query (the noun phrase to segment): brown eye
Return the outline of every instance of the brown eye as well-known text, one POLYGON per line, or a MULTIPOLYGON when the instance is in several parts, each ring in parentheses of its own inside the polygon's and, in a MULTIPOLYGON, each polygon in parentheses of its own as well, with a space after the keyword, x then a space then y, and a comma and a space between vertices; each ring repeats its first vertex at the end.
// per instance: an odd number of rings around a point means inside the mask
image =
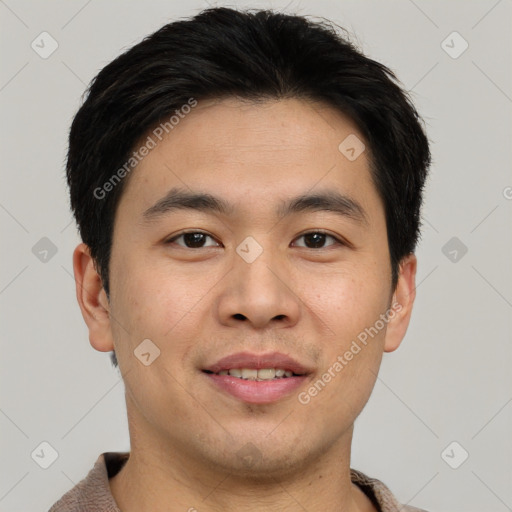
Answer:
POLYGON ((177 245, 187 248, 198 248, 209 247, 218 245, 215 241, 214 245, 205 245, 205 241, 209 238, 213 241, 213 238, 205 233, 197 231, 195 232, 186 232, 175 236, 167 241, 166 244, 174 243, 178 240, 182 239, 184 243, 177 243, 177 245))
POLYGON ((329 246, 338 244, 342 244, 342 242, 332 235, 321 231, 314 231, 305 233, 296 239, 304 238, 304 245, 297 245, 300 247, 304 247, 312 249, 324 248, 329 246), (328 238, 334 240, 334 243, 331 243, 326 246, 325 243, 328 238))

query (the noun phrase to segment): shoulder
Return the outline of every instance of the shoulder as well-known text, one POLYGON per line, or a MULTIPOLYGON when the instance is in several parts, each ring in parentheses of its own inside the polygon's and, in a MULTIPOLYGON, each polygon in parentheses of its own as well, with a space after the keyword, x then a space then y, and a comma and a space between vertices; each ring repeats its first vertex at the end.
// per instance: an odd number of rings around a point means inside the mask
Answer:
POLYGON ((120 452, 105 452, 100 455, 86 477, 67 492, 49 509, 49 512, 120 512, 111 493, 109 483, 109 477, 118 472, 127 459, 129 454, 120 452))
POLYGON ((427 512, 426 510, 408 505, 404 505, 399 502, 388 487, 380 480, 375 478, 370 477, 362 472, 351 468, 350 470, 352 482, 360 487, 363 492, 367 495, 380 512, 427 512))

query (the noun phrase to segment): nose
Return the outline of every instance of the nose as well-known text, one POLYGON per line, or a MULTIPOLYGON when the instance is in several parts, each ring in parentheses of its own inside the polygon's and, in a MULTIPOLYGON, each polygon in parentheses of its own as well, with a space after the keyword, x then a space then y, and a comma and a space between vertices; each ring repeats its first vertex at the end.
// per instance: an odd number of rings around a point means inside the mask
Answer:
POLYGON ((273 254, 271 250, 267 248, 256 260, 249 263, 237 255, 234 256, 234 265, 226 280, 218 300, 218 314, 220 322, 224 325, 237 326, 245 322, 256 329, 291 327, 297 323, 301 309, 301 301, 294 288, 294 284, 287 266, 280 255, 273 254))

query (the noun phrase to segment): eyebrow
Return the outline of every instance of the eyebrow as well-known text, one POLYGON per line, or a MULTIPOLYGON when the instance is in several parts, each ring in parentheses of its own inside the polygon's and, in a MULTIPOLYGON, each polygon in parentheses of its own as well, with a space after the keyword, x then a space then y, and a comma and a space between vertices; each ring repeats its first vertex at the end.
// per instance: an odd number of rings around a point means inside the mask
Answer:
MULTIPOLYGON (((276 210, 276 214, 279 218, 302 212, 329 211, 359 223, 369 225, 368 218, 364 209, 357 201, 336 191, 327 190, 314 193, 297 196, 281 203, 276 210)), ((228 216, 234 216, 236 212, 234 206, 225 200, 207 193, 193 192, 175 187, 153 205, 143 212, 142 216, 145 223, 151 223, 176 210, 192 210, 209 213, 216 213, 228 216)))

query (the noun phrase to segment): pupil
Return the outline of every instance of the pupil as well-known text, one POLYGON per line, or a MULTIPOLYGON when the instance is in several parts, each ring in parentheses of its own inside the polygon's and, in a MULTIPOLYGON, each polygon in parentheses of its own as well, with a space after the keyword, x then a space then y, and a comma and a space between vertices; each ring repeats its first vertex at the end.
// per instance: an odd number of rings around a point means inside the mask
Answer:
POLYGON ((201 233, 187 233, 185 234, 184 235, 184 239, 187 246, 198 247, 202 246, 201 245, 202 239, 205 235, 201 233))
MULTIPOLYGON (((313 233, 305 235, 305 240, 307 241, 308 240, 312 241, 313 246, 316 247, 321 247, 323 244, 325 240, 325 234, 321 233, 313 233)), ((307 243, 306 241, 306 245, 308 245, 307 243)))

